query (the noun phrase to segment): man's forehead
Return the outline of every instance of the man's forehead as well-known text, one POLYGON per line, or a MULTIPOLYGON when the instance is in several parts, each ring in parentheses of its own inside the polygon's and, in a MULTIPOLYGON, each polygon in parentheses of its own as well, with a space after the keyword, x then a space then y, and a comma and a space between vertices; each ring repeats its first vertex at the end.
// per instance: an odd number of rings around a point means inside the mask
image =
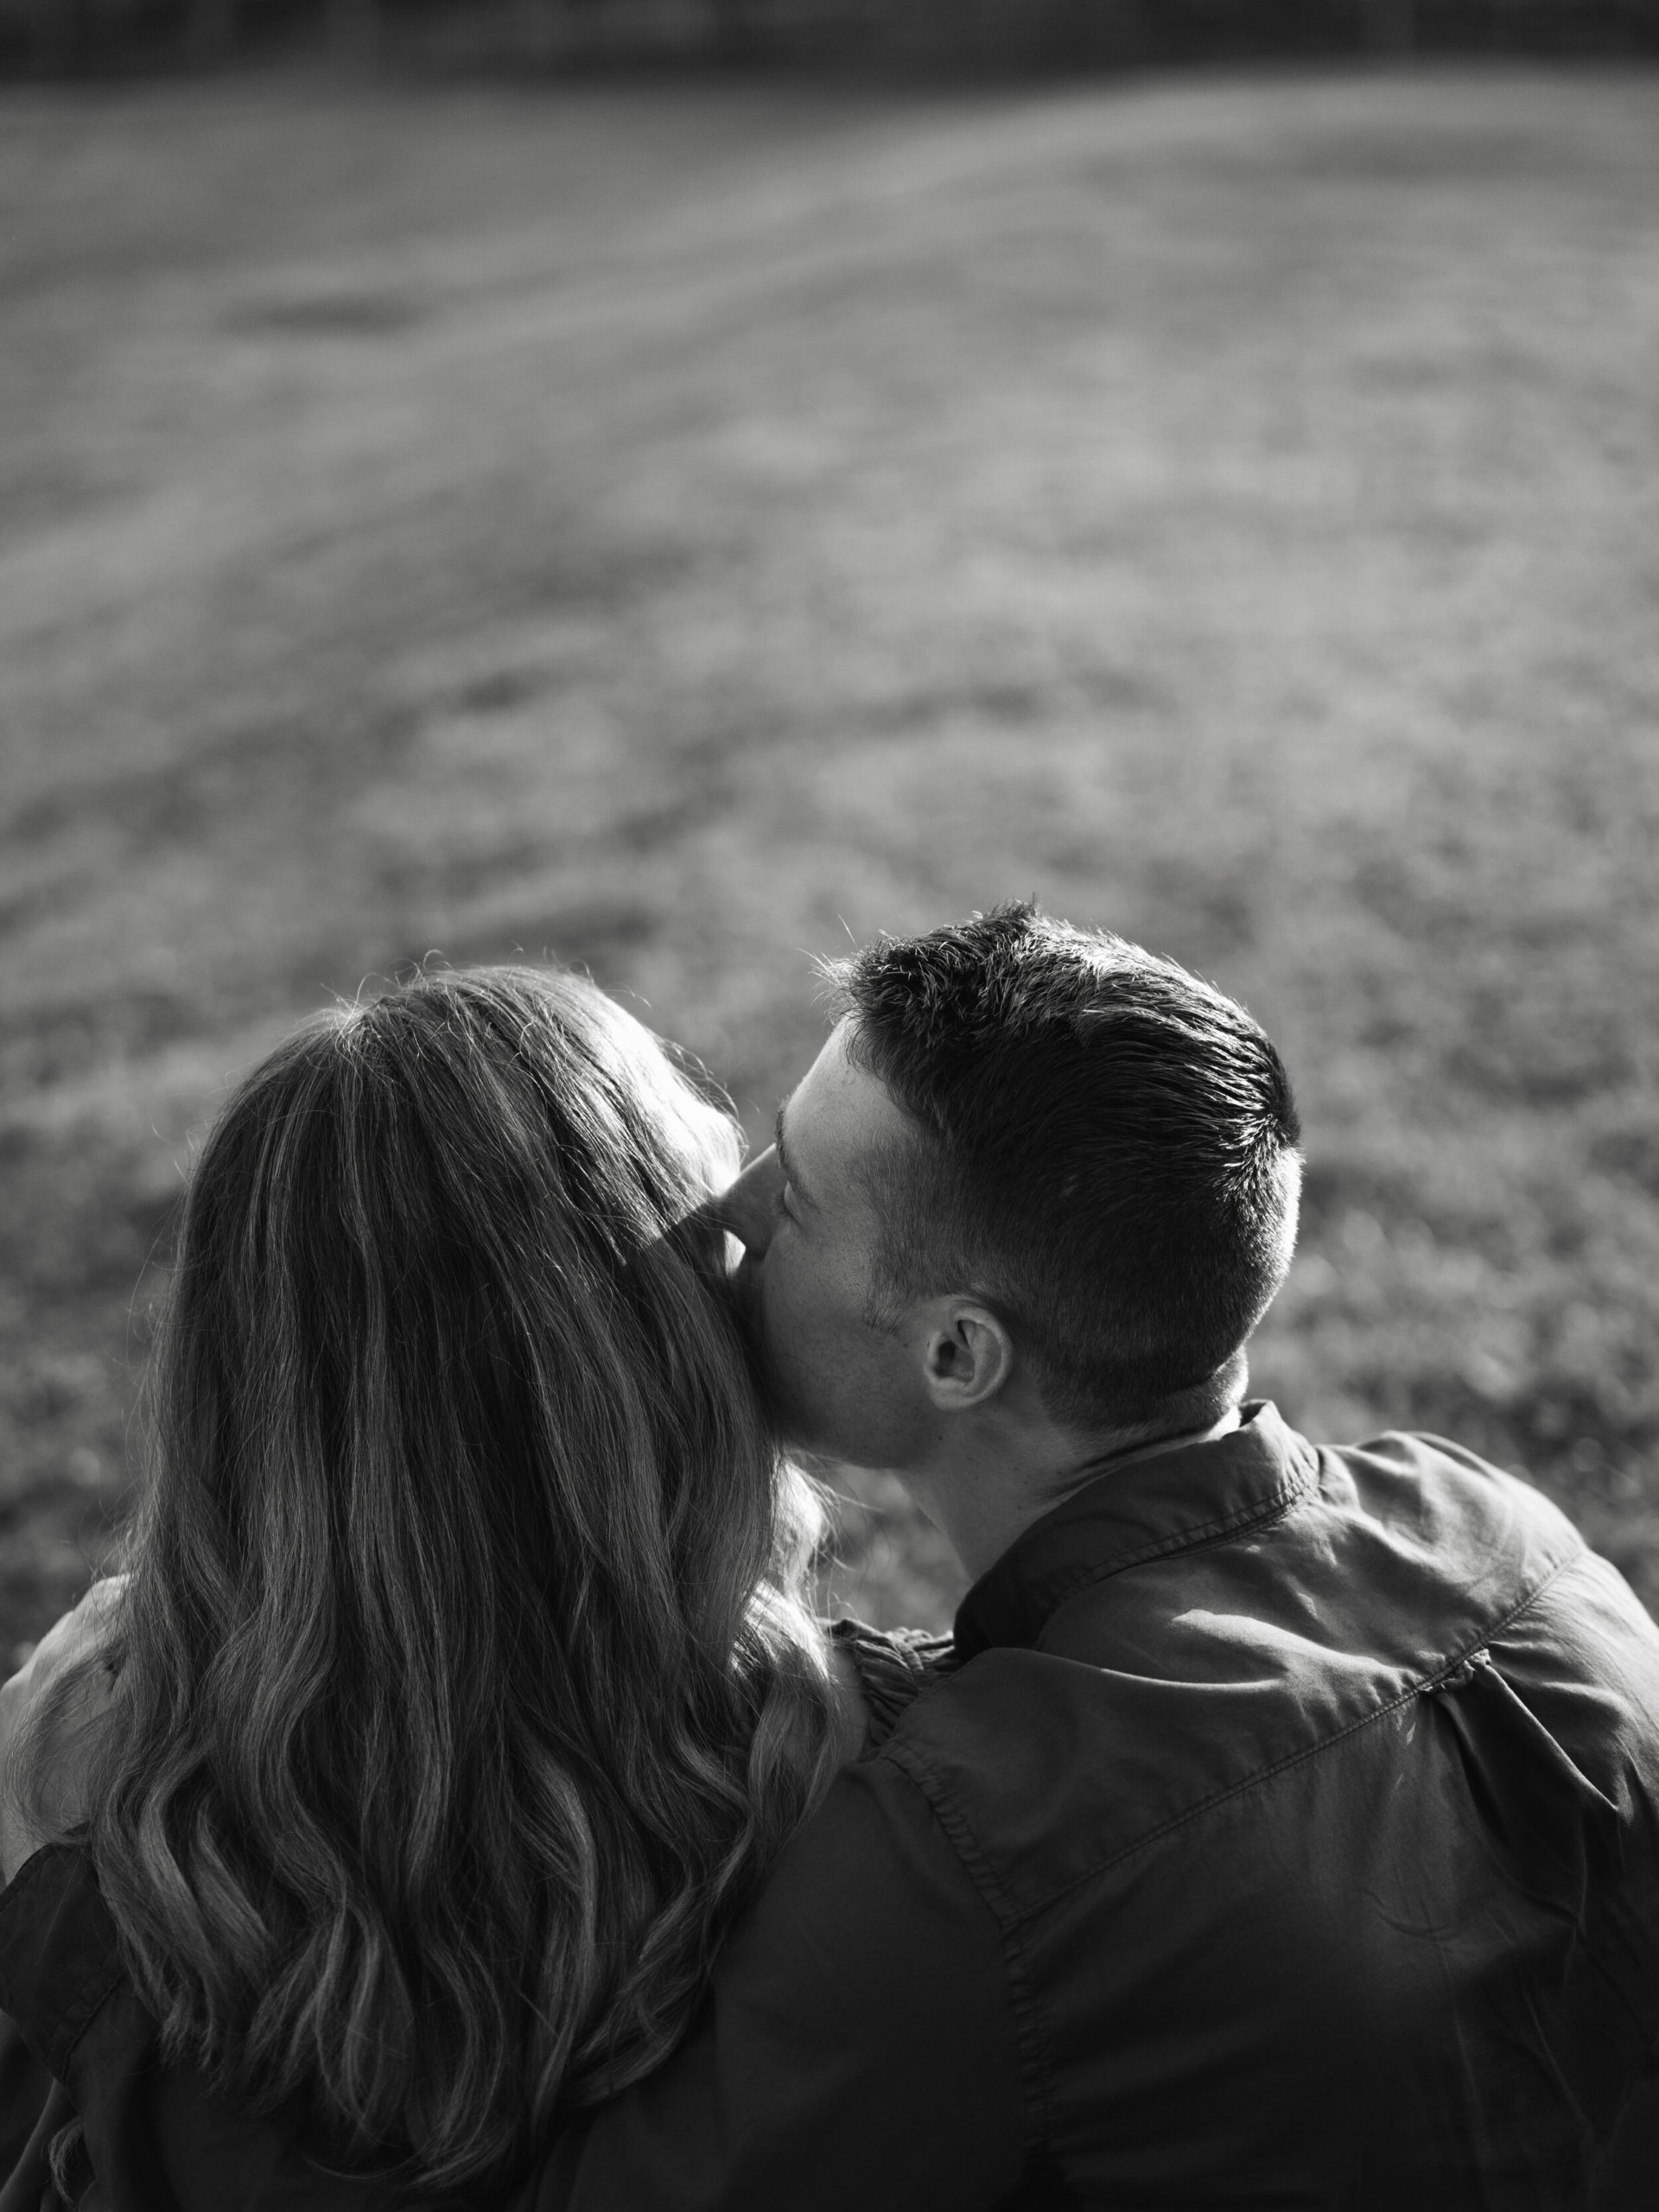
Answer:
POLYGON ((823 1196, 819 1185, 852 1175, 874 1150, 889 1145, 906 1134, 906 1120, 880 1079, 848 1054, 850 1022, 841 1023, 784 1105, 779 1119, 786 1152, 815 1198, 823 1196))

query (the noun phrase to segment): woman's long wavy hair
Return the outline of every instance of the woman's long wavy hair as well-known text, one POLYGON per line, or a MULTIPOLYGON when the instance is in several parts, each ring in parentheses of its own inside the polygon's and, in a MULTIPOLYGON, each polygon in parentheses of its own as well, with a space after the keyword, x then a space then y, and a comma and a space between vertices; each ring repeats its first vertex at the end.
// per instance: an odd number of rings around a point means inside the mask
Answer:
POLYGON ((240 1086, 207 1140, 191 1181, 149 1387, 154 1460, 134 1526, 119 1622, 118 1715, 93 1770, 90 1848, 137 1989, 162 2026, 164 2046, 248 2108, 298 2107, 337 2152, 445 2192, 508 2183, 562 2116, 655 2068, 689 2023, 720 1936, 834 1769, 835 1701, 820 1637, 801 1594, 817 1502, 773 1449, 722 1287, 719 1232, 688 1219, 736 1165, 734 1128, 672 1065, 658 1040, 591 985, 568 974, 499 969, 434 973, 321 1020, 283 1045, 240 1086))

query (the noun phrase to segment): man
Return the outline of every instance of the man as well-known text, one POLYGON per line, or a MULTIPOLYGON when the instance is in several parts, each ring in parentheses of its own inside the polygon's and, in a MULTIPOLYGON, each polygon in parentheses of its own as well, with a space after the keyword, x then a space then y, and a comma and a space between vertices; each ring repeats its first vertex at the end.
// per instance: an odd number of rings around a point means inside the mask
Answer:
POLYGON ((726 1944, 701 2023, 666 2068, 569 2128, 517 2201, 523 2212, 685 2212, 699 2208, 1160 2207, 1557 2208, 1643 2202, 1607 2194, 1605 2149, 1659 2046, 1659 1635, 1618 1578, 1535 1492, 1448 1444, 1399 1435, 1344 1452, 1315 1447, 1244 1396, 1244 1344, 1290 1262, 1299 1181, 1296 1114, 1274 1047, 1240 1007, 1165 961, 1019 907, 862 954, 842 970, 843 1016, 727 1205, 761 1370, 781 1425, 801 1446, 897 1473, 978 1578, 957 1617, 956 1666, 918 1695, 880 1749, 844 1770, 726 1944))
POLYGON ((702 2029, 666 2069, 566 2136, 543 2179, 539 2206, 1267 2206, 1564 2208, 1586 2202, 1622 2107, 1659 2046, 1659 1635, 1620 1580, 1538 1494, 1449 1444, 1396 1434, 1356 1451, 1319 1450, 1243 1397, 1245 1341, 1285 1274, 1294 1243, 1300 1167, 1292 1093, 1274 1047, 1241 1008, 1164 961, 1017 908, 864 953, 842 970, 846 1012, 729 1203, 766 1385, 785 1430, 801 1446, 896 1473, 978 1578, 956 1618, 957 1673, 920 1695, 883 1750, 843 1774, 726 1949, 702 2029))

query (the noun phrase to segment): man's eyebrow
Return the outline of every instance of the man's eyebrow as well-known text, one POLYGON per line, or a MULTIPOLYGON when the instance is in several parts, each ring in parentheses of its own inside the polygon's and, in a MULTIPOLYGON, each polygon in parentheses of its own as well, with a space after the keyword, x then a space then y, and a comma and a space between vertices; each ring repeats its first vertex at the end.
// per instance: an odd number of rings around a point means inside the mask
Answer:
POLYGON ((785 1128, 785 1102, 778 1110, 774 1126, 774 1142, 779 1163, 785 1178, 804 1204, 811 1210, 817 1211, 817 1203, 800 1179, 786 1144, 785 1128))

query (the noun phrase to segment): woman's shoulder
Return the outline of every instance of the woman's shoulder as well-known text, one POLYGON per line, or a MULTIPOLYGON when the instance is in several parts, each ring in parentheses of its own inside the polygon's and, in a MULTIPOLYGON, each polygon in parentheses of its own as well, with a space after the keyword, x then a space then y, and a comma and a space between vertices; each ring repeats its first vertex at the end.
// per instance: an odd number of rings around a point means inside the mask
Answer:
POLYGON ((85 1815, 84 1785, 104 1721, 114 1700, 115 1677, 107 1663, 99 1663, 116 1624, 125 1578, 119 1575, 96 1582, 79 1605, 48 1631, 16 1672, 0 1687, 0 1887, 41 1844, 78 1825, 85 1815))
POLYGON ((867 1753, 885 1743, 914 1699, 932 1681, 955 1670, 957 1663, 952 1637, 918 1629, 878 1630, 850 1617, 836 1620, 830 1630, 833 1648, 844 1672, 855 1681, 868 1719, 861 1750, 867 1753))

